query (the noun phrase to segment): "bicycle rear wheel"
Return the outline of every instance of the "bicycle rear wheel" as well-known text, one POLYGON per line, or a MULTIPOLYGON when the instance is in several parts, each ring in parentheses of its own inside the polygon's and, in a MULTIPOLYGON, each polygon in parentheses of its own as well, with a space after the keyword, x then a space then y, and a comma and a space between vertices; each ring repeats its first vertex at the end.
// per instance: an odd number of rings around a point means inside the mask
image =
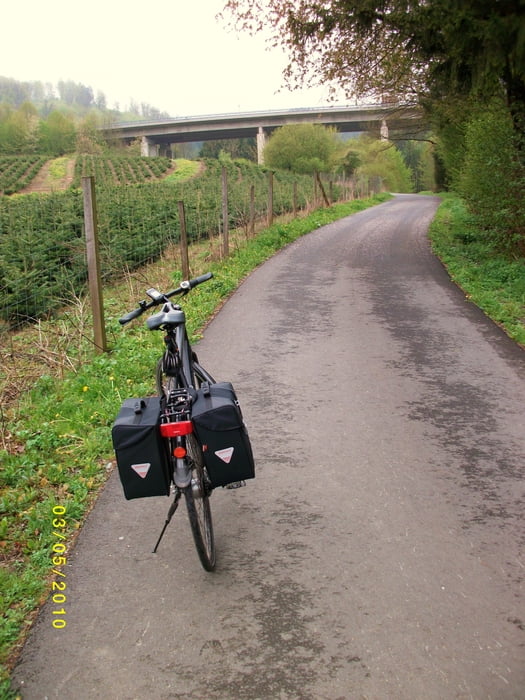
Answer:
POLYGON ((190 433, 186 440, 186 447, 191 464, 192 476, 191 484, 184 491, 190 524, 195 544, 202 565, 206 571, 213 571, 216 563, 215 545, 209 496, 212 489, 206 472, 201 448, 194 435, 190 433))
POLYGON ((157 364, 156 369, 156 384, 157 392, 159 396, 168 396, 170 390, 178 389, 178 384, 177 380, 175 376, 169 376, 164 373, 163 366, 163 358, 160 358, 157 364))

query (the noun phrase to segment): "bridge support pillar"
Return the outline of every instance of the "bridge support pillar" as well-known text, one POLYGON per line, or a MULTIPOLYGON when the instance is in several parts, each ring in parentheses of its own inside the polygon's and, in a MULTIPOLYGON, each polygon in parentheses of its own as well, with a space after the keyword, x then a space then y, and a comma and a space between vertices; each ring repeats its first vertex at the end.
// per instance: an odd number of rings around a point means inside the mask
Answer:
POLYGON ((264 165, 264 148, 267 142, 267 134, 264 130, 263 127, 259 126, 257 136, 257 161, 259 165, 264 165))
POLYGON ((157 147, 158 149, 158 155, 163 156, 168 158, 172 158, 172 154, 171 145, 169 144, 161 144, 157 147))
POLYGON ((389 138, 389 132, 387 123, 385 119, 382 119, 380 130, 380 136, 381 140, 388 140, 389 138))
POLYGON ((146 136, 142 136, 141 141, 141 155, 145 157, 150 157, 157 156, 159 152, 159 146, 146 136))

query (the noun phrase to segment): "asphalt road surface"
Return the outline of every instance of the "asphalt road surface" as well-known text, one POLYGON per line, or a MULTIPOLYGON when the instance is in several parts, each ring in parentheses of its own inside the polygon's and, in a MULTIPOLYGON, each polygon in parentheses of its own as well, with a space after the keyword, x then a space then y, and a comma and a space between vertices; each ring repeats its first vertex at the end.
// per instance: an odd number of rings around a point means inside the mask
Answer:
POLYGON ((114 472, 77 541, 67 567, 67 628, 53 629, 53 605, 45 605, 13 676, 24 700, 50 698, 124 700, 198 700, 525 699, 525 554, 523 550, 525 354, 458 291, 430 251, 425 232, 438 204, 436 198, 406 195, 310 233, 254 271, 208 327, 198 349, 201 362, 219 378, 235 384, 250 431, 257 461, 257 478, 238 491, 217 490, 212 497, 218 553, 217 571, 205 573, 194 550, 184 508, 175 515, 157 555, 150 553, 170 502, 165 498, 126 502, 114 472))

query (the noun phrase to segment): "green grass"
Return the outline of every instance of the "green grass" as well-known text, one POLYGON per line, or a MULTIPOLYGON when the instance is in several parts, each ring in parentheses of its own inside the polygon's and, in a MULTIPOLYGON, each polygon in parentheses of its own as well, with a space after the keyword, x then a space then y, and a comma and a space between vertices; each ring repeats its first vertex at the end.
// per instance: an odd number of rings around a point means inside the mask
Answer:
POLYGON ((50 163, 49 170, 49 176, 52 181, 60 181, 66 176, 67 172, 67 167, 70 157, 61 157, 53 159, 50 163))
MULTIPOLYGON (((137 322, 123 330, 118 323, 118 317, 129 310, 130 301, 124 302, 113 288, 105 291, 106 326, 111 352, 94 357, 60 379, 49 374, 42 376, 18 410, 19 419, 8 426, 9 450, 0 450, 3 467, 0 477, 0 540, 4 562, 0 580, 2 622, 0 626, 0 693, 7 692, 10 662, 21 645, 34 613, 50 594, 54 534, 52 508, 57 505, 66 508, 64 533, 67 543, 71 544, 108 473, 107 465, 113 458, 110 429, 123 398, 154 393, 154 367, 162 346, 160 336, 147 331, 143 323, 137 322)), ((293 240, 321 226, 385 200, 390 195, 380 195, 369 200, 338 204, 287 223, 277 223, 249 240, 238 238, 228 259, 222 262, 209 263, 209 244, 201 244, 200 260, 191 268, 194 276, 211 269, 215 278, 193 291, 184 302, 190 336, 195 340, 206 321, 234 290, 248 273, 293 240)), ((156 270, 162 261, 144 271, 143 289, 156 279, 156 270)), ((171 284, 179 282, 179 273, 175 271, 171 284)), ((133 302, 142 298, 142 290, 133 302)))
POLYGON ((467 297, 478 306, 492 319, 502 327, 513 340, 525 347, 525 260, 521 257, 512 258, 494 248, 490 240, 475 224, 464 203, 458 196, 448 194, 443 196, 443 200, 429 231, 433 249, 445 265, 451 277, 464 291, 467 297))
POLYGON ((179 158, 175 160, 176 168, 174 172, 164 178, 167 181, 184 181, 198 174, 201 164, 199 161, 184 159, 179 158))

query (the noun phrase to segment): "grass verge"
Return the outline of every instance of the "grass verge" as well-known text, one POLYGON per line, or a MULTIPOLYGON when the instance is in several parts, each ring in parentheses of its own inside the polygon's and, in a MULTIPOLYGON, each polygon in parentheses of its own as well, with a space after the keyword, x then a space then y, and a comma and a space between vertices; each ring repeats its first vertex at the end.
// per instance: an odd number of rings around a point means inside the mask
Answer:
POLYGON ((525 348, 525 259, 521 258, 512 259, 492 247, 467 210, 462 200, 457 195, 447 194, 442 196, 442 202, 430 227, 429 234, 433 250, 445 265, 451 278, 462 288, 468 298, 478 306, 493 320, 501 326, 512 339, 525 348))
MULTIPOLYGON (((16 412, 3 422, 4 449, 0 450, 0 459, 3 465, 0 481, 0 607, 2 615, 0 630, 0 697, 15 697, 9 689, 9 672, 38 610, 50 593, 55 571, 65 562, 53 556, 66 557, 84 520, 113 466, 110 428, 123 398, 152 394, 154 390, 154 367, 161 350, 160 338, 138 323, 122 330, 117 319, 136 305, 146 287, 157 286, 163 289, 179 281, 178 263, 169 256, 137 273, 119 286, 105 291, 106 326, 111 351, 103 355, 87 356, 85 350, 70 351, 69 364, 72 368, 57 375, 46 370, 19 400, 16 412), (53 551, 53 546, 67 542, 67 551, 53 551)), ((248 273, 290 242, 321 226, 386 200, 390 195, 380 195, 374 198, 336 205, 286 223, 277 223, 251 239, 233 238, 231 256, 223 262, 212 262, 214 242, 194 247, 192 255, 192 276, 211 270, 215 278, 193 291, 184 302, 190 336, 195 340, 205 323, 248 273)), ((69 334, 77 338, 79 325, 78 321, 70 321, 69 334)), ((53 324, 68 324, 67 314, 53 324)), ((31 342, 25 334, 22 345, 26 347, 31 342)), ((82 327, 88 325, 84 317, 82 327)))
POLYGON ((186 180, 197 175, 202 166, 202 163, 198 161, 183 159, 176 159, 176 168, 173 173, 170 174, 163 179, 166 181, 173 181, 177 182, 186 180))

